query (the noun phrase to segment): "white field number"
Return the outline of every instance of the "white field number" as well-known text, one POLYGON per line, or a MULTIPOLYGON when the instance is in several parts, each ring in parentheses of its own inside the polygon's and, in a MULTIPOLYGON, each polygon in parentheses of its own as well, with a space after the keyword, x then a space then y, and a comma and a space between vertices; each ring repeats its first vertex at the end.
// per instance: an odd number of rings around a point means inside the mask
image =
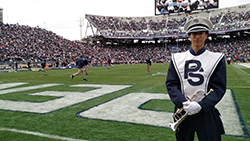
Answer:
MULTIPOLYGON (((168 127, 168 124, 173 121, 171 112, 157 111, 141 109, 140 106, 155 99, 159 99, 170 100, 169 95, 162 93, 130 93, 109 101, 89 109, 78 114, 78 116, 86 118, 102 120, 107 120, 114 121, 147 125, 161 127, 168 127)), ((73 105, 108 94, 125 89, 131 87, 131 85, 108 85, 86 84, 81 84, 77 85, 72 85, 68 87, 92 87, 96 89, 84 92, 56 91, 45 91, 33 93, 27 95, 50 96, 59 97, 56 99, 41 102, 13 101, 9 100, 0 100, 0 109, 5 110, 17 111, 34 113, 43 114, 49 113, 73 105)), ((227 92, 221 101, 217 106, 222 115, 222 118, 226 132, 226 134, 230 135, 239 136, 244 136, 244 133, 242 129, 242 125, 230 90, 227 90, 227 92)), ((62 85, 63 84, 44 84, 40 85, 7 89, 13 87, 23 85, 28 83, 8 83, 6 84, 0 84, 0 95, 11 93, 44 88, 62 85)))

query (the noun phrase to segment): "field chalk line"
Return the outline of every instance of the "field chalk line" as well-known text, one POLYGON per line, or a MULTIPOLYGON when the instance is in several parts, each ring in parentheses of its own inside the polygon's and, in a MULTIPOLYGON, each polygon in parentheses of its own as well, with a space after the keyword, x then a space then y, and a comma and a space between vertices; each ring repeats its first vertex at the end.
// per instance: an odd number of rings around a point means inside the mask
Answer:
POLYGON ((43 134, 43 133, 28 131, 15 129, 7 128, 0 128, 0 131, 9 131, 19 133, 21 133, 33 135, 43 137, 54 139, 57 139, 69 141, 88 141, 86 140, 76 139, 65 137, 63 137, 55 135, 43 134))

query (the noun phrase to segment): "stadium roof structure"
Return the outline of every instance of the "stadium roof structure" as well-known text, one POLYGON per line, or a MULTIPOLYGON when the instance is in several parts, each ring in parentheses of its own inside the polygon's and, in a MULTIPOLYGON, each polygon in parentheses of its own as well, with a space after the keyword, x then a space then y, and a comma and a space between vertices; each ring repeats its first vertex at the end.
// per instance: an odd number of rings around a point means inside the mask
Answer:
POLYGON ((205 17, 211 20, 214 26, 210 34, 211 36, 218 35, 249 35, 250 31, 250 4, 246 4, 248 5, 243 5, 226 8, 220 9, 213 9, 195 12, 171 15, 163 15, 144 17, 120 17, 106 16, 94 15, 86 14, 85 17, 88 21, 88 27, 94 28, 96 28, 97 33, 92 33, 96 36, 100 36, 107 40, 151 40, 175 38, 187 38, 188 36, 184 30, 183 27, 186 21, 194 17, 205 17))

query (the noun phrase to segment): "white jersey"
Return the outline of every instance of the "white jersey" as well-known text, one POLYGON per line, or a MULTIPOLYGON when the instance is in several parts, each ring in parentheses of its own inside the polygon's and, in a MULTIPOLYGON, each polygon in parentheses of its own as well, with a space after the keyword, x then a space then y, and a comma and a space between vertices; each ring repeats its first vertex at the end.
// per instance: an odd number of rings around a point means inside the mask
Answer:
POLYGON ((211 52, 207 50, 201 54, 196 56, 192 55, 189 50, 188 51, 181 53, 176 53, 172 55, 172 60, 180 80, 182 93, 186 96, 187 96, 191 97, 196 91, 201 90, 205 92, 207 92, 207 88, 208 86, 209 80, 214 70, 219 62, 223 57, 224 55, 221 53, 217 53, 211 52))

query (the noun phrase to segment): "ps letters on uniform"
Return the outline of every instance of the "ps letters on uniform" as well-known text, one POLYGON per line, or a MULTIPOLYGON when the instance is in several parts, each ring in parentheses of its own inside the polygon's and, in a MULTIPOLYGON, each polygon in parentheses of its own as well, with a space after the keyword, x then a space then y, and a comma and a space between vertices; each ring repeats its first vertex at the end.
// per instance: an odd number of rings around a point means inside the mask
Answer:
POLYGON ((184 75, 184 79, 188 79, 188 81, 190 84, 191 85, 196 86, 202 84, 204 82, 204 78, 203 75, 194 73, 195 72, 200 71, 198 72, 202 72, 204 71, 202 67, 201 69, 201 62, 197 60, 187 60, 185 63, 184 75), (191 79, 189 79, 189 75, 191 77, 195 77, 199 78, 199 81, 196 82, 191 79))
POLYGON ((206 50, 205 52, 200 55, 195 56, 190 53, 190 51, 187 51, 183 53, 177 53, 172 55, 172 60, 175 68, 179 77, 181 83, 181 87, 182 93, 186 96, 190 96, 198 90, 201 90, 205 92, 207 91, 209 80, 214 70, 221 59, 222 59, 223 55, 222 53, 216 53, 206 50))

